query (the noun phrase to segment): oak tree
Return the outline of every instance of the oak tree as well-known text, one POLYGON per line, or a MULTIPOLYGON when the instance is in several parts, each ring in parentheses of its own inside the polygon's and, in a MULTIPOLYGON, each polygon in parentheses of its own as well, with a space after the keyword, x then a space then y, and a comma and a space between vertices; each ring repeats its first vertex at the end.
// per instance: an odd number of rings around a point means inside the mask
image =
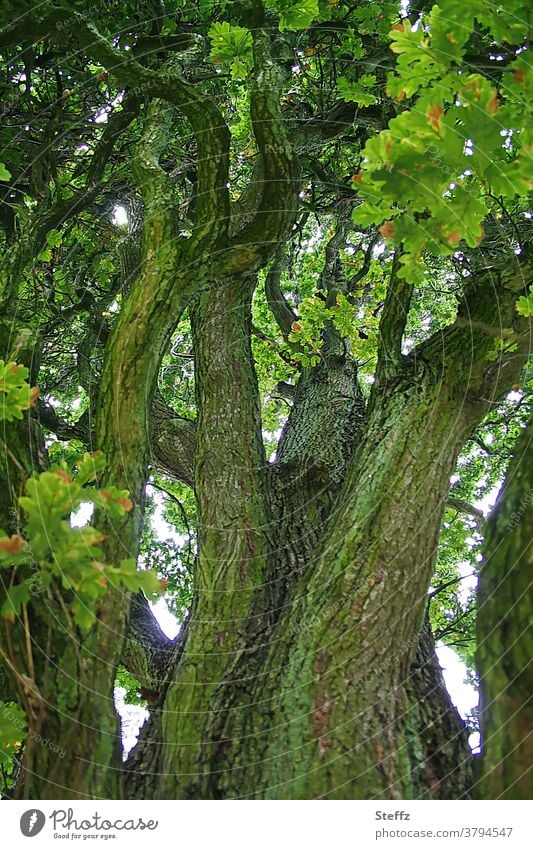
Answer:
POLYGON ((1 46, 3 103, 0 136, 0 332, 2 427, 0 454, 0 696, 3 794, 27 798, 382 798, 527 798, 531 749, 530 535, 532 530, 530 456, 532 267, 530 224, 532 75, 527 52, 530 14, 526 3, 333 2, 329 0, 105 0, 48 0, 37 6, 22 0, 14 8, 2 1, 1 46), (481 691, 482 756, 472 756, 466 725, 449 697, 436 653, 436 641, 455 647, 481 691), (117 682, 150 711, 136 746, 124 761, 113 692, 117 682), (181 627, 176 639, 167 638, 151 610, 158 588, 181 627), (488 526, 478 503, 502 481, 514 451, 509 476, 488 526), (72 527, 71 515, 89 502, 95 512, 84 527, 72 527), (479 617, 473 587, 461 589, 465 577, 479 575, 479 617), (174 533, 161 540, 161 516, 174 533))

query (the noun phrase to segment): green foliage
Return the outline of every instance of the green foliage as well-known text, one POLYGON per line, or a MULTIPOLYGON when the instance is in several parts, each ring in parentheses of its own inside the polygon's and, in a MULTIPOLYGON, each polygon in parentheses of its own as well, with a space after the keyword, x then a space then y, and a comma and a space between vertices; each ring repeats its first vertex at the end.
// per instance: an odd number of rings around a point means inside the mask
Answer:
POLYGON ((23 412, 31 407, 38 395, 38 388, 31 388, 27 381, 29 373, 27 368, 14 362, 6 363, 0 359, 0 421, 5 420, 10 421, 23 418, 23 412))
POLYGON ((120 520, 132 507, 127 492, 111 485, 102 490, 92 484, 105 465, 105 460, 100 451, 93 454, 85 453, 79 461, 73 477, 64 464, 29 478, 25 487, 26 495, 19 497, 19 504, 26 516, 24 535, 0 533, 0 568, 17 567, 17 581, 12 582, 0 614, 11 623, 20 615, 22 606, 29 603, 34 597, 54 586, 66 592, 74 623, 83 629, 89 629, 96 622, 96 602, 111 588, 121 588, 133 592, 141 590, 152 596, 159 592, 158 580, 153 573, 147 571, 137 572, 135 560, 123 560, 116 567, 102 562, 103 552, 100 545, 107 537, 92 526, 73 528, 68 518, 82 503, 90 502, 103 511, 112 523, 120 520))
POLYGON ((125 689, 124 698, 124 704, 146 707, 146 702, 140 695, 141 685, 134 675, 132 674, 122 666, 119 666, 115 682, 115 686, 125 689))
POLYGON ((376 80, 376 76, 372 74, 365 74, 359 78, 356 83, 352 83, 345 77, 338 77, 337 82, 340 96, 346 102, 354 102, 363 107, 370 106, 378 101, 372 90, 375 86, 376 80))
POLYGON ((248 30, 240 26, 235 26, 226 22, 214 22, 208 32, 212 44, 210 58, 215 65, 230 67, 233 80, 246 77, 252 66, 252 37, 248 30))
POLYGON ((315 366, 320 360, 321 355, 320 351, 323 345, 321 335, 326 319, 331 316, 332 311, 327 309, 323 298, 313 295, 302 300, 299 306, 300 319, 294 323, 288 336, 289 342, 295 343, 297 347, 293 353, 293 358, 304 366, 315 366))
MULTIPOLYGON (((293 323, 288 339, 293 345, 289 353, 295 363, 299 363, 304 367, 312 367, 320 363, 324 341, 323 334, 328 322, 338 331, 340 335, 349 341, 352 355, 361 363, 375 365, 375 357, 377 353, 377 334, 380 320, 374 314, 375 304, 369 305, 362 314, 359 306, 343 294, 339 292, 334 306, 327 308, 324 299, 315 295, 304 298, 299 305, 299 319, 293 323)), ((381 294, 385 294, 383 286, 381 294)))
POLYGON ((444 516, 439 543, 437 564, 430 592, 430 619, 435 638, 456 651, 471 675, 474 671, 475 625, 475 588, 477 581, 478 562, 481 537, 472 519, 449 508, 444 516))
MULTIPOLYGON (((392 28, 391 48, 398 57, 395 72, 388 75, 387 94, 398 101, 414 98, 409 108, 390 120, 387 128, 366 143, 362 170, 354 178, 354 185, 363 203, 354 213, 355 221, 362 226, 380 225, 383 236, 404 248, 400 275, 417 284, 425 283, 423 256, 428 253, 438 256, 453 255, 460 242, 474 248, 484 240, 483 221, 493 206, 493 197, 513 198, 526 195, 531 186, 530 134, 528 121, 532 108, 530 69, 521 53, 506 69, 504 80, 498 87, 479 73, 469 73, 462 68, 462 59, 468 35, 464 20, 458 21, 434 7, 426 22, 414 28, 407 19, 392 28)), ((521 24, 513 25, 508 18, 504 26, 492 13, 479 9, 475 14, 479 21, 494 26, 500 38, 516 37, 518 46, 525 33, 521 24)), ((474 14, 468 22, 473 26, 474 14)))
POLYGON ((140 549, 140 562, 157 573, 164 590, 166 604, 179 622, 183 622, 192 602, 194 569, 196 556, 196 505, 193 492, 189 487, 159 475, 154 475, 148 493, 145 520, 140 549), (160 505, 160 516, 169 527, 170 534, 161 538, 160 523, 156 523, 155 519, 157 506, 160 505))
POLYGON ((517 312, 522 315, 526 317, 533 317, 533 286, 530 286, 529 290, 529 294, 526 296, 522 296, 517 300, 516 307, 517 312))
POLYGON ((319 14, 319 7, 318 0, 266 0, 265 5, 273 9, 280 14, 279 30, 295 31, 308 28, 319 14))
POLYGON ((13 786, 16 763, 14 759, 21 751, 27 732, 27 719, 25 714, 19 706, 13 702, 0 701, 0 786, 4 792, 13 786))

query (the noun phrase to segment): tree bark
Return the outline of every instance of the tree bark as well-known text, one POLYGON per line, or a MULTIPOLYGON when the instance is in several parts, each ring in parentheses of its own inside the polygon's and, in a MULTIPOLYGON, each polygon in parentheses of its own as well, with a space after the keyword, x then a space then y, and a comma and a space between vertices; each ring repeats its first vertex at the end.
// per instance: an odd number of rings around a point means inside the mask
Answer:
MULTIPOLYGON (((19 792, 38 798, 156 797, 161 798, 463 798, 470 793, 470 761, 465 730, 445 690, 425 614, 441 519, 457 457, 472 429, 512 383, 527 356, 529 340, 517 330, 516 349, 488 364, 498 326, 515 327, 519 263, 470 275, 455 323, 403 356, 402 343, 413 289, 398 277, 395 259, 380 322, 376 381, 367 405, 345 342, 327 325, 321 365, 302 372, 274 465, 266 465, 262 442, 259 397, 250 343, 253 278, 293 235, 300 188, 296 158, 280 108, 280 80, 262 3, 239 7, 252 39, 250 117, 258 154, 255 174, 233 216, 230 201, 230 131, 214 101, 176 72, 172 58, 157 71, 107 40, 79 14, 57 9, 36 27, 40 38, 59 24, 128 94, 101 137, 84 194, 56 205, 8 256, 0 287, 10 309, 28 256, 37 256, 46 233, 94 195, 116 133, 142 111, 143 132, 131 164, 142 201, 142 251, 123 245, 125 287, 120 312, 107 342, 96 410, 96 444, 108 458, 105 482, 129 488, 135 508, 119 523, 98 514, 96 522, 107 534, 106 559, 137 557, 150 461, 195 487, 199 522, 196 594, 189 618, 176 641, 170 645, 152 619, 145 599, 110 592, 98 607, 98 624, 87 636, 74 629, 61 592, 34 602, 31 621, 4 632, 23 671, 29 630, 35 647, 35 670, 13 673, 33 728, 65 748, 65 761, 47 747, 28 744, 19 792), (196 424, 168 415, 156 395, 157 371, 174 327, 189 305, 194 345, 198 418, 196 424), (117 665, 122 658, 153 697, 151 721, 129 763, 124 789, 112 693, 117 665), (174 108, 190 121, 197 152, 197 183, 189 211, 191 236, 182 236, 174 188, 159 160, 169 146, 174 108)), ((485 793, 523 794, 526 687, 507 599, 502 612, 493 592, 504 568, 495 552, 488 561, 481 591, 480 664, 484 671, 485 793), (504 679, 492 669, 510 632, 513 639, 505 650, 504 679)), ((330 305, 343 290, 339 248, 351 223, 350 206, 336 207, 338 230, 326 247, 326 266, 318 284, 330 305)), ((2 473, 10 488, 3 519, 13 521, 12 504, 31 469, 27 423, 11 433, 14 450, 2 473)), ((309 121, 297 137, 318 141, 334 137, 351 123, 352 106, 337 106, 322 120, 309 121)), ((269 277, 266 295, 286 341, 293 321, 277 280, 269 277)), ((524 564, 527 507, 508 543, 510 555, 524 564)), ((523 592, 523 572, 506 569, 505 592, 523 592)), ((376 109, 354 110, 360 119, 374 123, 376 109)), ((372 254, 369 247, 360 273, 367 274, 372 254)), ((314 168, 328 185, 330 177, 317 162, 314 168)), ((516 499, 510 482, 504 501, 516 499)))
MULTIPOLYGON (((223 590, 215 593, 211 582, 208 602, 199 594, 192 614, 203 623, 192 625, 160 714, 158 727, 161 761, 152 761, 145 776, 136 776, 136 793, 172 798, 316 798, 459 798, 470 794, 471 764, 464 726, 449 702, 424 618, 439 529, 453 470, 462 445, 493 399, 502 392, 501 370, 487 371, 485 357, 493 341, 460 321, 464 309, 475 319, 494 312, 493 281, 479 279, 460 308, 458 322, 405 356, 399 346, 408 308, 408 292, 391 281, 390 291, 397 304, 384 310, 395 327, 384 325, 378 379, 367 413, 357 407, 357 392, 344 409, 353 426, 345 446, 348 470, 342 487, 327 479, 338 453, 328 441, 327 417, 322 418, 325 433, 322 445, 312 426, 314 406, 303 391, 290 418, 300 431, 282 438, 278 460, 266 481, 258 476, 253 492, 266 494, 271 528, 261 545, 267 582, 257 581, 230 632, 208 625, 198 611, 206 608, 213 623, 228 620, 225 589, 239 586, 239 543, 227 556, 220 530, 206 535, 217 540, 217 565, 224 569, 223 590), (299 558, 278 552, 285 512, 291 546, 303 549, 299 558), (314 532, 296 526, 304 514, 315 516, 314 532), (322 471, 312 473, 313 459, 323 453, 322 471), (284 486, 271 482, 286 474, 284 486), (202 640, 190 638, 195 626, 202 640)), ((254 392, 248 384, 248 427, 231 411, 222 376, 206 393, 207 347, 199 355, 199 405, 211 411, 203 438, 210 447, 211 474, 197 473, 197 496, 223 514, 226 509, 210 487, 233 480, 229 471, 221 467, 215 443, 224 426, 218 415, 224 399, 239 457, 249 476, 256 465, 236 434, 255 434, 254 392)), ((227 354, 227 314, 234 311, 228 292, 210 331, 209 352, 232 369, 242 412, 243 372, 249 369, 237 334, 232 336, 235 353, 227 354)), ((504 320, 513 323, 513 295, 503 285, 497 306, 504 320)), ((239 541, 240 518, 250 515, 255 500, 233 509, 230 527, 239 541)), ((233 460, 235 444, 227 431, 220 442, 233 460)), ((518 372, 526 354, 517 355, 512 366, 518 372)))
POLYGON ((477 796, 487 799, 529 799, 532 793, 531 772, 533 761, 533 681, 532 666, 533 644, 531 580, 533 561, 532 535, 533 527, 533 419, 530 420, 517 445, 500 496, 487 524, 478 591, 477 642, 477 660, 480 677, 480 709, 482 744, 481 768, 477 796))
POLYGON ((412 772, 414 798, 461 799, 471 798, 473 782, 473 759, 468 740, 467 728, 450 699, 436 653, 434 641, 427 615, 417 645, 416 654, 410 668, 410 676, 406 684, 406 691, 410 706, 407 721, 406 735, 412 772))
MULTIPOLYGON (((163 724, 165 742, 163 770, 178 762, 180 773, 192 775, 203 770, 204 760, 208 765, 213 751, 203 743, 211 736, 209 729, 214 717, 209 708, 221 681, 232 664, 242 631, 250 626, 250 609, 255 591, 265 579, 268 522, 264 494, 265 460, 260 427, 259 397, 250 349, 252 279, 245 278, 222 282, 200 297, 191 310, 195 357, 198 417, 195 460, 198 513, 197 599, 188 626, 186 648, 166 697, 163 724)), ((168 775, 163 793, 167 799, 182 794, 184 785, 168 775)), ((203 794, 202 777, 196 774, 192 781, 187 781, 187 798, 203 794)))

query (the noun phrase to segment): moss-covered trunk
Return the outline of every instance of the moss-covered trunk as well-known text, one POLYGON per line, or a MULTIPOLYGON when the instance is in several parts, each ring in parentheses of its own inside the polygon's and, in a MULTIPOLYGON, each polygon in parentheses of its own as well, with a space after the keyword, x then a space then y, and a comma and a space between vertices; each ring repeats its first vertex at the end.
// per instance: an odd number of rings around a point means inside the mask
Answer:
MULTIPOLYGON (((130 763, 132 796, 175 798, 461 798, 470 795, 471 761, 464 727, 446 693, 425 614, 439 531, 450 481, 461 447, 491 402, 506 386, 503 368, 486 366, 492 339, 462 322, 462 314, 485 321, 494 308, 486 279, 478 281, 459 308, 459 321, 403 357, 400 345, 410 292, 393 279, 382 322, 382 345, 373 394, 365 411, 354 368, 336 358, 319 366, 313 380, 304 373, 275 464, 262 473, 255 380, 249 352, 248 304, 240 283, 222 286, 203 298, 193 317, 199 412, 196 485, 200 516, 198 591, 183 651, 166 693, 130 763), (337 385, 348 428, 335 419, 330 429, 320 398, 334 408, 337 385)), ((513 297, 504 290, 497 308, 512 322, 513 297)), ((510 378, 524 361, 520 353, 507 371, 510 378)))
POLYGON ((258 796, 309 798, 325 795, 334 798, 408 798, 415 795, 412 735, 408 728, 409 703, 405 691, 421 628, 444 501, 463 433, 454 421, 453 406, 442 389, 422 382, 404 392, 399 385, 372 413, 343 490, 330 516, 319 553, 307 574, 295 586, 291 602, 278 624, 247 710, 227 716, 228 768, 218 776, 223 795, 242 795, 244 790, 258 796), (238 770, 233 767, 231 752, 236 747, 238 770), (436 455, 434 445, 444 446, 436 455))
POLYGON ((257 384, 251 358, 250 341, 250 303, 254 280, 245 278, 221 282, 199 298, 191 310, 195 355, 198 419, 196 435, 196 483, 198 510, 198 551, 196 579, 196 597, 188 627, 186 650, 167 695, 163 720, 165 740, 163 767, 168 774, 160 794, 167 798, 204 796, 211 779, 209 772, 224 745, 209 731, 216 717, 209 706, 225 696, 219 691, 221 682, 234 666, 243 631, 251 626, 249 615, 255 592, 265 579, 268 522, 264 494, 265 462, 261 434, 257 384))
MULTIPOLYGON (((267 485, 255 466, 261 457, 250 421, 255 402, 253 378, 236 323, 243 327, 242 313, 227 295, 209 297, 214 323, 202 322, 209 349, 198 346, 200 423, 197 483, 201 517, 199 591, 184 651, 160 714, 161 761, 151 763, 148 776, 135 778, 135 794, 185 798, 314 798, 396 798, 461 796, 469 792, 470 758, 463 725, 449 704, 429 635, 417 654, 443 509, 457 455, 479 409, 466 403, 437 362, 406 360, 402 373, 375 397, 340 492, 334 481, 329 489, 317 471, 301 489, 306 500, 316 500, 316 512, 304 510, 294 480, 281 496, 279 483, 267 485), (251 533, 265 561, 251 582, 243 569, 242 548, 251 533), (262 491, 271 505, 269 534, 261 534, 263 510, 262 491), (305 527, 310 515, 327 519, 325 527, 307 535, 305 527), (419 705, 425 687, 433 696, 419 705), (302 558, 293 557, 295 543, 301 546, 302 558), (233 343, 228 349, 226 333, 231 331, 233 343), (444 739, 453 728, 456 741, 444 739), (428 738, 424 724, 434 725, 428 738), (228 380, 238 393, 227 392, 228 380), (270 578, 261 586, 261 573, 270 578), (153 770, 163 774, 154 782, 153 770)), ((269 474, 304 480, 293 457, 287 468, 269 474)), ((451 339, 450 356, 459 342, 451 339)), ((143 770, 141 760, 131 766, 143 770)))
POLYGON ((533 646, 533 600, 531 590, 531 579, 533 572, 533 418, 519 440, 498 502, 489 520, 484 547, 485 561, 481 569, 478 593, 477 658, 480 680, 482 749, 481 770, 477 794, 481 798, 531 799, 531 766, 533 762, 533 675, 532 668, 533 646))
MULTIPOLYGON (((431 644, 413 668, 426 602, 442 508, 461 435, 456 432, 451 440, 452 418, 440 409, 429 422, 425 405, 398 394, 387 416, 376 411, 350 473, 359 479, 356 501, 340 498, 321 539, 321 555, 307 562, 307 574, 297 580, 276 617, 269 608, 252 629, 222 627, 229 600, 222 591, 199 600, 192 617, 202 620, 192 627, 184 656, 168 692, 163 711, 162 777, 156 782, 148 775, 140 794, 176 798, 372 798, 453 797, 468 793, 470 764, 464 726, 449 705, 431 644), (434 439, 450 446, 435 462, 430 455, 434 439), (433 725, 430 741, 424 735, 424 724, 433 725), (446 740, 444 734, 452 729, 456 738, 446 740), (209 622, 199 612, 209 608, 209 622)), ((237 598, 249 599, 244 581, 237 598)), ((259 586, 256 595, 265 601, 269 596, 259 586)))

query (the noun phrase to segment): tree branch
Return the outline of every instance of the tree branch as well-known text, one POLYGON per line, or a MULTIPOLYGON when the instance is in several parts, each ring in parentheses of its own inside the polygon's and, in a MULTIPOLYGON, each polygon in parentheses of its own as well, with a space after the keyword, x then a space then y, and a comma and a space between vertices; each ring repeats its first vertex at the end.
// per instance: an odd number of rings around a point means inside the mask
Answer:
POLYGON ((372 106, 362 108, 353 103, 338 101, 324 118, 313 118, 299 123, 297 130, 298 136, 297 149, 303 154, 308 152, 313 142, 322 147, 324 142, 332 140, 354 126, 354 122, 357 118, 357 125, 367 126, 377 131, 383 129, 386 125, 381 107, 372 106))
POLYGON ((263 176, 261 188, 261 201, 253 220, 230 240, 228 253, 223 260, 223 276, 230 276, 236 273, 250 272, 264 265, 275 252, 283 238, 289 234, 294 224, 298 207, 298 173, 297 158, 287 134, 279 103, 281 83, 280 75, 271 55, 270 37, 264 28, 254 28, 252 32, 254 63, 254 78, 251 101, 251 117, 254 134, 263 163, 263 176))
POLYGON ((349 279, 346 286, 348 292, 353 292, 356 285, 360 280, 364 279, 368 273, 372 258, 373 250, 380 237, 380 233, 376 233, 371 239, 366 250, 362 265, 358 272, 349 279))
MULTIPOLYGON (((178 416, 159 396, 155 398, 152 409, 150 437, 151 453, 150 460, 160 472, 192 487, 194 486, 194 465, 196 426, 195 422, 178 416)), ((90 427, 90 417, 87 410, 76 423, 70 424, 60 417, 51 405, 39 401, 37 409, 38 418, 42 426, 62 440, 80 440, 89 451, 94 442, 90 427)))
POLYGON ((174 651, 174 641, 165 635, 151 609, 148 601, 142 593, 137 593, 132 597, 126 625, 126 631, 122 653, 120 660, 123 666, 137 678, 141 687, 141 695, 151 704, 156 702, 160 694, 166 672, 174 651))
POLYGON ((155 466, 163 473, 192 487, 194 486, 194 464, 196 437, 196 423, 187 419, 177 416, 172 409, 168 407, 160 397, 156 397, 152 409, 151 444, 152 460, 155 466))
POLYGON ((37 416, 41 425, 47 430, 53 433, 61 440, 79 440, 89 448, 90 442, 90 438, 89 417, 85 412, 76 423, 70 424, 58 416, 54 408, 50 405, 39 400, 37 407, 37 416))
POLYGON ((459 583, 464 580, 471 577, 475 576, 477 574, 475 572, 471 572, 466 575, 462 575, 458 577, 451 579, 440 584, 433 590, 427 595, 430 599, 435 597, 449 587, 459 583))
POLYGON ((533 276, 533 268, 530 261, 516 259, 506 267, 485 269, 471 278, 458 309, 457 319, 454 324, 436 332, 427 340, 416 347, 407 358, 410 363, 431 363, 437 379, 449 380, 454 389, 464 400, 463 412, 473 417, 472 421, 479 422, 479 410, 497 402, 516 380, 531 351, 531 327, 529 321, 517 315, 515 305, 518 296, 526 289, 533 276), (503 351, 494 358, 494 338, 486 332, 486 327, 494 327, 497 322, 503 328, 516 329, 513 349, 503 351))
POLYGON ((486 521, 483 511, 466 501, 449 494, 446 503, 447 507, 458 511, 464 514, 469 515, 475 520, 478 530, 482 531, 486 521))
POLYGON ((165 70, 155 71, 145 68, 136 61, 131 54, 116 49, 104 38, 92 24, 86 22, 79 14, 71 15, 68 24, 70 30, 91 57, 103 64, 121 86, 139 90, 145 95, 150 95, 177 106, 188 119, 194 132, 198 148, 197 170, 198 182, 197 220, 193 238, 196 245, 207 237, 210 245, 219 238, 225 239, 229 222, 229 204, 228 179, 230 132, 218 108, 194 86, 188 83, 174 71, 165 70))
POLYGON ((124 130, 129 126, 134 118, 138 115, 141 103, 140 98, 134 94, 129 94, 124 97, 121 109, 113 111, 109 118, 101 138, 94 151, 87 173, 87 185, 97 184, 101 179, 106 165, 113 150, 115 143, 124 130))
POLYGON ((281 290, 280 283, 280 263, 275 261, 269 271, 266 278, 265 285, 265 292, 267 301, 270 309, 284 337, 287 338, 291 330, 291 324, 297 320, 297 316, 289 305, 281 290))
POLYGON ((395 255, 393 262, 382 315, 379 327, 378 360, 376 375, 376 385, 383 379, 388 379, 396 372, 402 360, 401 344, 408 316, 413 290, 413 286, 398 276, 399 264, 399 256, 395 255))

